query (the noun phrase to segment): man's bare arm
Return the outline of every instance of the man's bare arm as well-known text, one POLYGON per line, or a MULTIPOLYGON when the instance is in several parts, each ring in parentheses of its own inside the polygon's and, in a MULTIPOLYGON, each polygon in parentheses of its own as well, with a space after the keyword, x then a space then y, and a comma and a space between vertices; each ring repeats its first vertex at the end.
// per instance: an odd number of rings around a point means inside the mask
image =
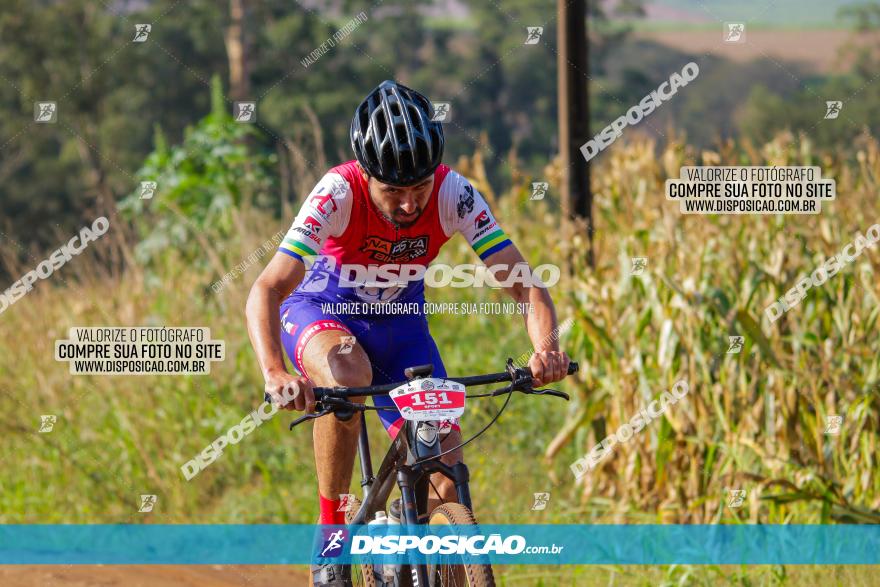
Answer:
POLYGON ((283 253, 276 253, 252 286, 246 304, 246 313, 248 332, 266 383, 266 392, 283 404, 280 400, 286 387, 293 388, 294 402, 286 405, 287 409, 305 410, 311 412, 314 406, 314 400, 307 380, 291 375, 286 371, 280 334, 280 304, 303 280, 305 273, 305 266, 301 261, 283 253))
MULTIPOLYGON (((566 376, 569 360, 565 352, 559 353, 557 321, 554 305, 546 287, 531 287, 518 282, 505 286, 505 290, 517 303, 528 304, 529 311, 524 316, 526 329, 536 352, 528 362, 534 377, 540 385, 561 380, 566 376)), ((520 263, 527 264, 515 245, 510 245, 486 258, 484 262, 490 268, 494 265, 502 265, 506 268, 497 270, 494 275, 497 280, 503 283, 507 280, 514 266, 520 263)))

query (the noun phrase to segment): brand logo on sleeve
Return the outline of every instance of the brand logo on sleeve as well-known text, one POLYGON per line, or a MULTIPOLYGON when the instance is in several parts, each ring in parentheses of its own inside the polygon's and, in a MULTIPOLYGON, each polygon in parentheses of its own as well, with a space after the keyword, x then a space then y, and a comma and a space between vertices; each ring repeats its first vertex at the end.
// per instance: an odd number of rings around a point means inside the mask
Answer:
POLYGON ((330 215, 338 209, 338 207, 331 192, 326 194, 320 194, 313 196, 309 201, 319 216, 326 220, 328 219, 330 215))
POLYGON ((483 209, 477 216, 474 220, 474 224, 476 229, 480 229, 485 227, 489 225, 491 221, 487 211, 483 209))
POLYGON ((469 184, 465 184, 464 187, 465 193, 460 193, 457 205, 457 214, 460 219, 462 219, 468 214, 473 211, 475 199, 473 189, 469 184))
POLYGON ((311 216, 307 216, 303 222, 304 226, 309 230, 317 232, 321 229, 322 225, 318 220, 311 216))

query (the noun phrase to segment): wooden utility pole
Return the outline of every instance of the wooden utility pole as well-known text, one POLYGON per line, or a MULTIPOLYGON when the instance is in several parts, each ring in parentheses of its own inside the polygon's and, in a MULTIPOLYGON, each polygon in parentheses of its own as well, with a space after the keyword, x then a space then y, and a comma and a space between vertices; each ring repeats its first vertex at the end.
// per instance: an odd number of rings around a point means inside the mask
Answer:
POLYGON ((580 150, 581 146, 589 140, 588 51, 586 28, 586 0, 557 0, 558 36, 557 67, 559 144, 562 170, 562 199, 565 211, 569 216, 586 224, 588 244, 587 256, 590 267, 595 267, 593 243, 592 195, 590 185, 590 167, 580 150))
POLYGON ((229 65, 230 85, 230 96, 232 100, 245 100, 250 98, 250 80, 248 46, 246 26, 246 18, 248 0, 230 0, 229 4, 230 10, 230 23, 225 32, 225 43, 229 65))

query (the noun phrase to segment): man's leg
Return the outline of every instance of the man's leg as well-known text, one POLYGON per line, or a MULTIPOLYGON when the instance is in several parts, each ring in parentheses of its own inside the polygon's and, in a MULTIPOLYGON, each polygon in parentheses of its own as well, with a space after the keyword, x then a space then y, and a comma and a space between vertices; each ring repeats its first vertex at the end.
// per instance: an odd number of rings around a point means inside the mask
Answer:
MULTIPOLYGON (((334 501, 339 500, 339 495, 349 491, 360 426, 360 417, 357 413, 348 422, 339 421, 335 416, 325 416, 314 421, 313 437, 319 492, 322 499, 334 501)), ((339 350, 343 347, 342 337, 349 336, 347 332, 340 330, 325 330, 318 333, 308 340, 302 354, 302 364, 308 377, 316 386, 327 387, 338 386, 357 387, 370 385, 372 377, 369 359, 360 344, 356 343, 349 353, 340 354, 339 350)), ((364 397, 351 399, 363 404, 364 397)))
MULTIPOLYGON (((348 344, 342 339, 352 335, 348 325, 324 314, 318 304, 310 300, 291 297, 282 307, 282 328, 281 337, 285 352, 299 373, 307 377, 318 387, 370 385, 372 377, 369 360, 360 343, 348 344)), ((313 421, 314 448, 319 489, 319 524, 345 524, 345 512, 339 512, 339 494, 348 492, 355 452, 360 419, 357 414, 349 422, 341 422, 331 415, 313 421)), ((336 563, 334 559, 322 560, 311 565, 312 584, 317 587, 351 587, 351 566, 336 563)), ((317 552, 324 553, 333 544, 334 532, 323 529, 315 535, 317 552)), ((362 403, 364 398, 351 398, 362 403)))

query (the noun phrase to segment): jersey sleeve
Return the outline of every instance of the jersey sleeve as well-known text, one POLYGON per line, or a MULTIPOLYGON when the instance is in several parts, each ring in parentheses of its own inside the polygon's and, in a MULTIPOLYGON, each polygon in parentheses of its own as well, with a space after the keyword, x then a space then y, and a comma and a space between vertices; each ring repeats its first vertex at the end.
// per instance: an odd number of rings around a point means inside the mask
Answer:
POLYGON ((330 172, 323 177, 307 197, 279 247, 279 251, 302 261, 303 257, 318 255, 328 237, 338 237, 345 231, 351 214, 352 200, 352 190, 347 180, 341 174, 330 172))
POLYGON ((512 244, 496 220, 485 200, 466 178, 452 170, 446 177, 439 193, 441 224, 445 233, 450 237, 456 232, 461 233, 475 252, 482 260, 512 244))

